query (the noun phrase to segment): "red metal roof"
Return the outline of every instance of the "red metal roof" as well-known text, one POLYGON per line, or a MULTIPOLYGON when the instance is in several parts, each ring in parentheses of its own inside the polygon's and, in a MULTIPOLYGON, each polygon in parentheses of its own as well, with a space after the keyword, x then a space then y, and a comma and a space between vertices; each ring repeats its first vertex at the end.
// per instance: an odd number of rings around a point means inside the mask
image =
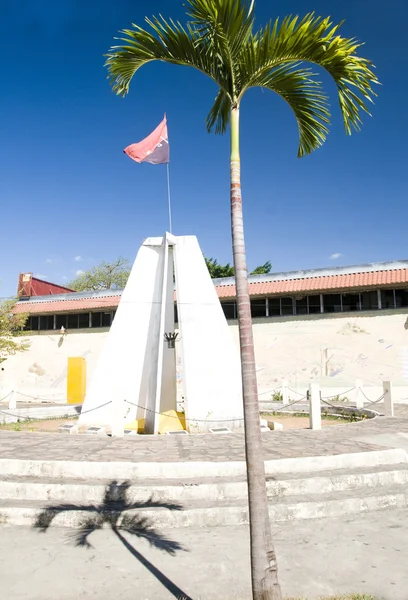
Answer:
POLYGON ((38 302, 28 302, 30 301, 19 302, 14 308, 13 313, 22 313, 34 315, 37 314, 51 314, 61 312, 73 312, 88 311, 97 309, 99 310, 105 308, 109 310, 118 306, 120 300, 120 296, 112 296, 112 297, 84 298, 38 302))
POLYGON ((75 292, 72 289, 62 286, 45 281, 33 276, 32 273, 21 273, 19 276, 18 289, 17 293, 18 297, 31 297, 49 295, 59 294, 67 292, 75 292))
MULTIPOLYGON (((400 287, 405 284, 408 288, 408 269, 387 270, 335 275, 308 277, 272 281, 254 282, 249 284, 250 296, 284 295, 286 294, 315 293, 333 291, 350 291, 354 289, 375 288, 393 285, 400 287)), ((20 301, 15 307, 14 312, 18 313, 41 314, 46 314, 69 311, 74 312, 117 308, 121 296, 107 296, 94 298, 76 298, 60 300, 52 300, 41 302, 20 301)), ((236 294, 235 285, 216 286, 219 299, 234 299, 236 294)))
MULTIPOLYGON (((285 294, 322 292, 332 290, 348 290, 353 288, 358 289, 369 287, 377 287, 382 286, 408 284, 408 269, 393 270, 322 276, 274 281, 269 281, 249 284, 250 296, 280 295, 285 294)), ((236 293, 235 285, 221 286, 217 288, 219 298, 234 298, 236 293)))

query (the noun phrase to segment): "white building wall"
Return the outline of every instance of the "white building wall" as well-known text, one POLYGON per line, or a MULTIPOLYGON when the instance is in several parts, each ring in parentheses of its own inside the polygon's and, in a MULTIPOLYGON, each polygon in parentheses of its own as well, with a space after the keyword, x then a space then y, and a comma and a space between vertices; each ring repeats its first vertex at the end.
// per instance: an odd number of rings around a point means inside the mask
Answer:
MULTIPOLYGON (((282 379, 287 379, 291 388, 304 392, 310 379, 321 379, 328 391, 336 393, 351 387, 357 379, 362 379, 368 396, 373 385, 381 389, 381 381, 390 379, 394 384, 394 390, 397 400, 408 402, 408 310, 359 313, 303 316, 271 319, 265 318, 254 320, 254 332, 260 401, 270 399, 271 390, 280 385, 282 379), (325 373, 325 350, 328 354, 327 377, 325 373)), ((3 363, 4 371, 0 373, 0 399, 13 387, 27 395, 62 401, 66 398, 66 369, 68 356, 83 356, 87 362, 88 386, 92 379, 96 364, 107 335, 106 331, 81 331, 69 333, 59 347, 60 335, 47 332, 31 337, 30 351, 12 356, 3 363)), ((229 328, 238 349, 238 336, 236 322, 230 322, 229 328)), ((182 377, 180 372, 178 379, 179 397, 183 396, 182 387, 182 377)), ((25 396, 16 395, 18 401, 26 400, 25 396)), ((178 354, 181 346, 176 344, 178 354)))

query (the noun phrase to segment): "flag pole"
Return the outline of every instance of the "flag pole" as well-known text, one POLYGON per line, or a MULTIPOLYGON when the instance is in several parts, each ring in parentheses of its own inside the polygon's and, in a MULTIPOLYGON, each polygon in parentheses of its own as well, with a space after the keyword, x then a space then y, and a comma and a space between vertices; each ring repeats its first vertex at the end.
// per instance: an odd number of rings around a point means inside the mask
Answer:
POLYGON ((170 183, 169 162, 166 163, 167 181, 167 196, 168 204, 169 224, 169 233, 172 234, 172 219, 171 204, 170 183))

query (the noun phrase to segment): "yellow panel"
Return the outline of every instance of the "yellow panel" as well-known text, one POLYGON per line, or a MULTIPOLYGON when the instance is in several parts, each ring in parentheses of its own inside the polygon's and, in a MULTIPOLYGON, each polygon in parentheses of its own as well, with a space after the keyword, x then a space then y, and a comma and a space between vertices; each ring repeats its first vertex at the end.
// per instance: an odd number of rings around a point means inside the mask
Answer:
POLYGON ((183 414, 184 427, 182 421, 182 420, 179 416, 174 410, 170 410, 163 413, 159 416, 159 433, 162 434, 166 433, 168 431, 180 431, 185 429, 185 419, 183 414))
MULTIPOLYGON (((159 417, 159 433, 162 434, 166 433, 168 431, 178 431, 182 430, 186 428, 185 423, 185 413, 179 413, 173 410, 161 414, 159 417)), ((143 418, 126 423, 124 426, 125 429, 135 430, 139 433, 144 433, 145 419, 143 418)))
POLYGON ((67 383, 67 404, 78 404, 83 403, 86 393, 86 360, 82 357, 70 357, 68 360, 67 383))
POLYGON ((145 419, 143 418, 141 419, 135 420, 124 425, 124 429, 135 430, 139 433, 143 433, 144 431, 145 419))
POLYGON ((186 423, 186 419, 185 414, 186 413, 178 412, 176 413, 179 418, 179 419, 184 430, 187 430, 186 423))

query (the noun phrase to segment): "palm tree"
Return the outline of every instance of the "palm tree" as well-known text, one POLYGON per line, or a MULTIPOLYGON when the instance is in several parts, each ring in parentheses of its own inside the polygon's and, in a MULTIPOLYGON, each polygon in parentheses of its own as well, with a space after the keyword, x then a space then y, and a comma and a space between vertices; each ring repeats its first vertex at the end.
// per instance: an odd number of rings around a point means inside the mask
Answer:
POLYGON ((308 14, 304 17, 288 16, 281 21, 277 19, 256 30, 254 26, 254 0, 187 0, 189 22, 185 25, 162 17, 145 18, 150 30, 136 25, 121 32, 120 43, 109 50, 106 62, 112 87, 118 95, 125 96, 128 92, 132 78, 141 67, 154 60, 195 68, 211 78, 219 89, 207 118, 207 129, 223 135, 230 125, 230 192, 233 254, 236 280, 245 424, 245 436, 251 539, 251 554, 253 599, 281 600, 281 593, 278 581, 276 559, 271 536, 262 455, 254 348, 244 238, 240 168, 240 104, 246 92, 252 87, 261 87, 277 93, 288 103, 297 121, 300 138, 298 156, 303 156, 318 148, 326 139, 330 117, 328 100, 318 79, 308 63, 320 66, 331 75, 336 85, 346 133, 360 129, 362 112, 368 113, 367 105, 374 97, 373 84, 378 83, 370 61, 356 54, 362 44, 354 39, 340 36, 339 31, 341 24, 333 25, 330 19, 308 14))
POLYGON ((44 533, 48 530, 54 518, 64 512, 83 512, 88 515, 82 522, 80 528, 70 537, 77 547, 92 548, 89 538, 92 533, 107 525, 131 554, 136 558, 160 581, 175 598, 179 599, 192 600, 188 595, 169 579, 128 542, 123 533, 129 534, 146 541, 152 546, 174 556, 177 552, 186 550, 182 545, 157 531, 149 518, 133 512, 137 509, 146 509, 159 507, 177 511, 182 510, 182 505, 172 502, 154 500, 153 496, 144 501, 133 502, 129 497, 130 481, 120 482, 113 480, 106 486, 104 496, 100 504, 81 504, 67 503, 56 505, 49 505, 40 512, 33 527, 44 533))

